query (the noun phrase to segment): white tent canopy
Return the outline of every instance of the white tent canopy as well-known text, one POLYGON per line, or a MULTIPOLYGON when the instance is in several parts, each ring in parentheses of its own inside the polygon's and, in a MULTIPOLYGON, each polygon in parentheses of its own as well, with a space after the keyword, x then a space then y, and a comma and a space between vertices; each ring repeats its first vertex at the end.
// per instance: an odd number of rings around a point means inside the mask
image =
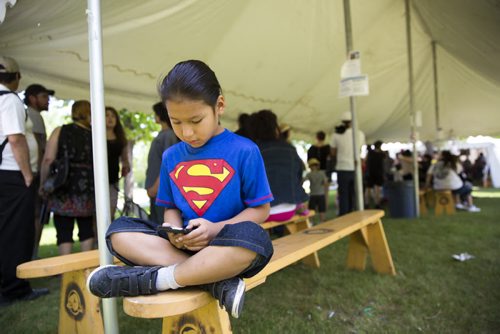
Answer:
MULTIPOLYGON (((224 89, 228 105, 224 125, 234 130, 238 113, 270 108, 295 130, 293 136, 311 139, 317 130, 332 131, 342 113, 349 108, 348 99, 338 97, 341 64, 345 61, 345 45, 342 1, 236 0, 151 0, 147 1, 107 0, 102 3, 105 102, 116 107, 149 112, 152 104, 158 100, 156 89, 157 79, 179 61, 194 58, 206 61, 215 71, 224 89)), ((437 41, 437 57, 440 115, 440 122, 446 136, 500 135, 500 3, 492 0, 412 0, 413 16, 412 28, 415 90, 415 109, 422 112, 421 139, 436 139, 436 130, 431 41, 437 41)), ((5 20, 0 26, 1 54, 14 57, 19 63, 22 71, 22 88, 32 83, 40 83, 54 90, 59 98, 74 99, 89 99, 89 82, 86 1, 47 0, 43 1, 18 0, 16 5, 7 9, 5 20)), ((368 140, 408 140, 410 127, 404 0, 351 0, 354 49, 361 51, 362 71, 370 76, 370 96, 357 98, 358 127, 366 132, 368 140)))

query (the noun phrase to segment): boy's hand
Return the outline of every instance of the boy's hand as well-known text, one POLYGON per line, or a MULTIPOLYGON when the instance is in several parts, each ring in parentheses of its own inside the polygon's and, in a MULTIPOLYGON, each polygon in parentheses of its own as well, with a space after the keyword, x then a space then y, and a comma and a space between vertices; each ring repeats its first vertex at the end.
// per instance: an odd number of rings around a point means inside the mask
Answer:
MULTIPOLYGON (((174 233, 168 232, 167 231, 168 238, 170 243, 175 247, 179 249, 184 249, 186 248, 184 244, 182 242, 178 242, 177 240, 179 235, 174 233)), ((173 227, 174 226, 168 223, 164 223, 163 226, 169 226, 173 227)))
POLYGON ((220 229, 218 225, 211 222, 205 219, 201 218, 197 218, 190 221, 187 228, 194 228, 191 232, 185 235, 179 235, 175 236, 176 243, 182 243, 185 248, 192 251, 197 251, 202 249, 206 247, 209 243, 218 233, 220 229))

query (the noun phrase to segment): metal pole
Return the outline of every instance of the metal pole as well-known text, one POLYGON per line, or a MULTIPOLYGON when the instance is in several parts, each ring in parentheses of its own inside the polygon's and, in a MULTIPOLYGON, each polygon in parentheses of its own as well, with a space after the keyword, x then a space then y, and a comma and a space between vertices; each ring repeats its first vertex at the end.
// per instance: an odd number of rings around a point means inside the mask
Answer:
POLYGON ((415 201, 415 216, 418 217, 419 215, 419 185, 418 162, 418 153, 416 147, 416 143, 418 139, 418 134, 416 128, 416 114, 414 104, 413 68, 412 47, 411 30, 411 26, 410 7, 409 0, 405 0, 406 23, 407 43, 408 65, 409 75, 409 100, 410 112, 411 134, 411 138, 413 149, 413 178, 415 201))
MULTIPOLYGON (((358 132, 358 128, 355 107, 355 98, 352 96, 349 97, 351 115, 352 119, 351 124, 352 128, 353 152, 355 168, 355 180, 356 202, 356 210, 363 210, 364 208, 363 188, 362 179, 362 173, 361 169, 359 144, 358 132)), ((346 46, 347 54, 353 50, 352 36, 351 21, 350 4, 350 0, 344 0, 344 16, 345 24, 346 46)))
POLYGON ((435 108, 435 114, 436 130, 438 135, 441 130, 439 110, 439 104, 438 83, 438 78, 437 61, 436 46, 436 42, 432 40, 431 44, 432 48, 433 70, 434 86, 435 108))
MULTIPOLYGON (((93 152, 96 216, 97 221, 99 252, 100 265, 112 264, 113 259, 106 247, 105 236, 105 232, 110 223, 109 192, 109 184, 107 158, 106 132, 103 79, 102 46, 101 13, 100 15, 100 0, 88 0, 88 10, 87 8, 88 22, 89 55, 90 75, 90 85, 92 112, 92 130, 93 152)), ((105 333, 119 333, 117 317, 116 299, 102 299, 103 318, 105 333)))

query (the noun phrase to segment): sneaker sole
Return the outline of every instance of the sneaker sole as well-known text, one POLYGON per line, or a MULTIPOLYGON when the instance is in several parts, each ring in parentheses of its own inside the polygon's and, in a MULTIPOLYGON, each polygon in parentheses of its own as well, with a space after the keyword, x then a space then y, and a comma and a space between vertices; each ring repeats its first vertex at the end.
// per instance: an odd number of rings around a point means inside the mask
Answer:
POLYGON ((90 289, 90 281, 94 274, 103 269, 109 267, 117 267, 117 265, 110 264, 108 265, 100 266, 93 270, 88 277, 86 283, 86 287, 89 292, 93 294, 91 290, 90 289))
POLYGON ((241 310, 240 303, 242 304, 243 303, 243 299, 245 292, 246 287, 244 281, 240 279, 234 298, 232 310, 231 309, 231 314, 234 318, 238 318, 241 310))

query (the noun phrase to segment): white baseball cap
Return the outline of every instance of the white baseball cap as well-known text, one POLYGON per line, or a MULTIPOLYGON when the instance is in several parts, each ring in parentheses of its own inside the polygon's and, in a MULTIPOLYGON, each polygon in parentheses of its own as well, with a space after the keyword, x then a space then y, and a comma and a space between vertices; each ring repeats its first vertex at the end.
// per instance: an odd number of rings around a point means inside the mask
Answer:
POLYGON ((342 113, 341 117, 341 121, 352 121, 352 116, 350 111, 346 111, 342 113))
POLYGON ((13 58, 4 56, 0 56, 0 73, 15 73, 19 72, 19 67, 17 63, 13 58))

